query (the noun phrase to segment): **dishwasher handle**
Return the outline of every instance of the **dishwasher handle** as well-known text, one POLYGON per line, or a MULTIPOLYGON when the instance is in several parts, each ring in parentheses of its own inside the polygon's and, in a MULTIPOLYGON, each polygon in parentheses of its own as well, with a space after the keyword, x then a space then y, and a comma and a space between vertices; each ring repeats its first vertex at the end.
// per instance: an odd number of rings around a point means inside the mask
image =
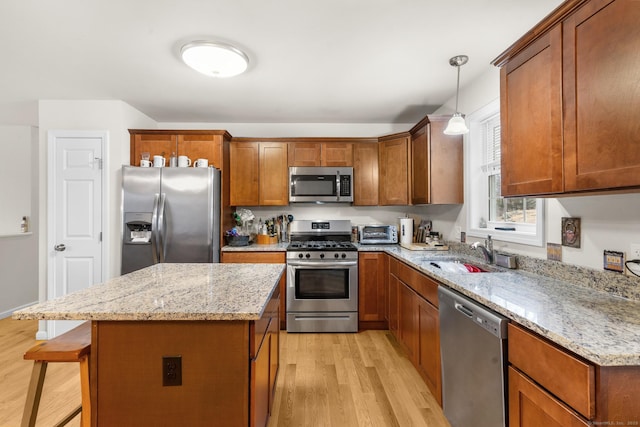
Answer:
POLYGON ((460 303, 456 302, 454 302, 454 308, 468 317, 471 318, 473 317, 473 310, 467 307, 460 303))

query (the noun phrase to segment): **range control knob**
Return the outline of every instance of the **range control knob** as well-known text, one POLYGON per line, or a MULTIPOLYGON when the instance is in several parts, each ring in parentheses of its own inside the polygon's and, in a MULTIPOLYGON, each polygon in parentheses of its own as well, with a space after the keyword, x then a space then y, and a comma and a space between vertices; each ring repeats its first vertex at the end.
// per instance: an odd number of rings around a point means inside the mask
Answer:
POLYGON ((346 258, 346 253, 342 253, 341 256, 343 259, 346 258))
POLYGON ((319 255, 322 260, 325 256, 325 255, 326 254, 322 253, 319 255))
POLYGON ((339 258, 339 254, 336 252, 334 255, 335 258, 339 258))
POLYGON ((303 258, 303 254, 301 252, 299 255, 298 253, 298 258, 301 258, 299 259, 303 258))
POLYGON ((310 253, 306 253, 305 256, 308 260, 310 257, 310 253))

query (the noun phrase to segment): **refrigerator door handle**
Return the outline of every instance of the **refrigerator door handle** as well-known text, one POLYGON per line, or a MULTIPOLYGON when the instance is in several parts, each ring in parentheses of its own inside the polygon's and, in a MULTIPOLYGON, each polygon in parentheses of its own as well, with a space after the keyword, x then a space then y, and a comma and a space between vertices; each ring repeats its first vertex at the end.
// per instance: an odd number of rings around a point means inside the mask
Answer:
POLYGON ((161 192, 158 209, 158 228, 158 248, 159 262, 163 264, 165 257, 165 231, 164 222, 165 206, 166 194, 161 192))
POLYGON ((151 233, 151 242, 152 250, 153 264, 158 264, 158 229, 157 225, 158 215, 158 210, 159 200, 160 194, 156 193, 154 198, 154 202, 151 223, 152 232, 151 233))

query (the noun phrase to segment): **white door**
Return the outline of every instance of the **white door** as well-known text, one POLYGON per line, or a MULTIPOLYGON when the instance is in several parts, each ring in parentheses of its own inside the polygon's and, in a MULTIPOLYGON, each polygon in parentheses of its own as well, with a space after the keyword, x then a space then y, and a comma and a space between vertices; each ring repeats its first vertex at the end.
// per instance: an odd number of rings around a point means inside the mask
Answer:
MULTIPOLYGON (((106 132, 51 131, 49 136, 48 235, 48 300, 88 287, 103 280, 103 244, 102 240, 103 216, 103 153, 105 152, 106 132)), ((52 338, 76 326, 81 322, 61 321, 47 321, 47 337, 52 338)))

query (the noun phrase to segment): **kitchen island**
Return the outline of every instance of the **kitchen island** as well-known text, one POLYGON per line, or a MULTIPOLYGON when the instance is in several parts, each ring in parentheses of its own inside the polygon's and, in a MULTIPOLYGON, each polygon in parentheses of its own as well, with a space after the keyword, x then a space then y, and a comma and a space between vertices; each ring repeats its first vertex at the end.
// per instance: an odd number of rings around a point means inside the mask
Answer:
POLYGON ((92 425, 103 426, 183 425, 196 426, 265 426, 268 420, 278 366, 279 285, 284 269, 284 264, 158 264, 14 313, 15 319, 92 320, 91 378, 92 425))

